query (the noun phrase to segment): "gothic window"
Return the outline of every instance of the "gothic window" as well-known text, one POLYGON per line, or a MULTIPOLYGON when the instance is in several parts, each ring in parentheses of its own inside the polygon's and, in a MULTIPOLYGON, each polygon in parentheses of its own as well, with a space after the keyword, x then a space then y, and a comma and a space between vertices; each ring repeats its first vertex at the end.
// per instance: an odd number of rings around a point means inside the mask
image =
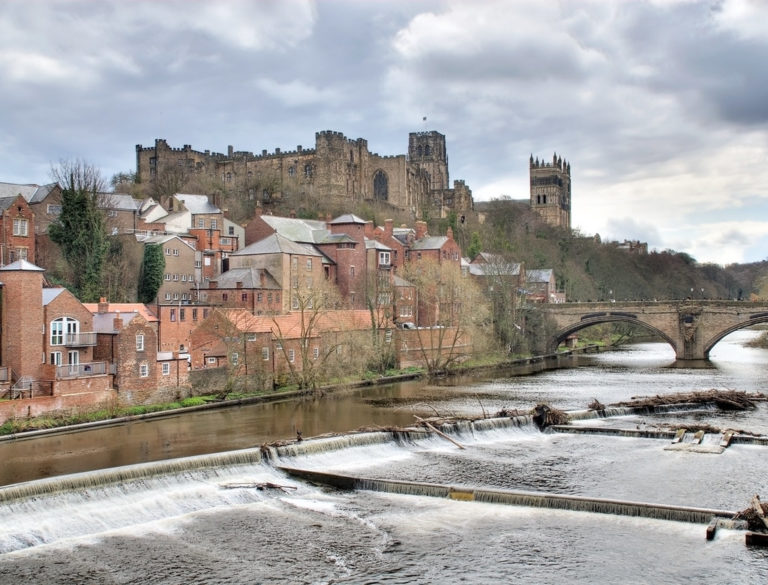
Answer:
POLYGON ((373 183, 374 199, 382 201, 388 201, 388 180, 386 175, 383 171, 379 170, 375 173, 373 183))
POLYGON ((313 176, 313 172, 312 165, 310 164, 306 164, 304 168, 304 174, 305 178, 310 178, 313 176))
POLYGON ((288 169, 288 173, 289 177, 294 177, 296 173, 296 170, 294 166, 290 166, 288 169))
POLYGON ((430 156, 431 154, 431 149, 429 145, 427 143, 424 148, 424 156, 430 156))
POLYGON ((417 148, 417 155, 418 157, 422 157, 423 153, 423 149, 421 145, 420 144, 417 148))

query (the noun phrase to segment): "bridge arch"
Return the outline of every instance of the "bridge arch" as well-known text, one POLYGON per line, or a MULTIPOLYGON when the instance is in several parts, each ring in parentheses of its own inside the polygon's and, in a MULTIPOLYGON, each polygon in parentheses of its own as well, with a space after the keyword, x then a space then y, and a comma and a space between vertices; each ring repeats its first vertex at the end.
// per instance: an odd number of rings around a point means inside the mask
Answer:
POLYGON ((616 312, 610 313, 599 313, 592 315, 586 315, 578 322, 570 325, 558 331, 551 339, 548 349, 550 353, 556 352, 558 346, 563 342, 571 335, 590 326, 613 322, 624 322, 639 326, 657 336, 667 342, 677 354, 677 342, 665 332, 645 322, 638 319, 634 315, 630 314, 623 315, 616 312))
POLYGON ((705 358, 708 359, 710 352, 716 344, 726 336, 734 332, 742 329, 746 329, 754 325, 764 323, 768 323, 768 313, 757 314, 750 317, 749 321, 735 324, 719 332, 708 340, 706 342, 703 349, 705 358))

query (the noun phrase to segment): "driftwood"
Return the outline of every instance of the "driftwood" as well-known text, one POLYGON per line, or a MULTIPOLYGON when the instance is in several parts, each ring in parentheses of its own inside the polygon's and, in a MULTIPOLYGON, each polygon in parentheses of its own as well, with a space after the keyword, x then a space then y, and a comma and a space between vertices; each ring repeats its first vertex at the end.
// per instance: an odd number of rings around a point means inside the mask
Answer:
POLYGON ((749 530, 760 532, 768 532, 768 504, 763 504, 759 497, 756 493, 752 498, 750 507, 737 513, 733 518, 747 521, 749 530))
POLYGON ((761 394, 750 394, 740 391, 711 389, 706 391, 698 391, 665 395, 658 395, 651 397, 633 397, 631 401, 617 403, 613 406, 640 407, 652 407, 665 405, 686 404, 713 404, 724 410, 744 410, 756 408, 755 401, 761 401, 767 398, 761 394))
POLYGON ((425 426, 432 431, 441 437, 447 440, 455 445, 459 448, 463 450, 465 447, 444 433, 438 429, 436 427, 426 420, 414 415, 414 416, 419 423, 425 426))
POLYGON ((226 489, 231 489, 254 488, 258 490, 273 489, 279 490, 285 492, 296 490, 296 486, 281 485, 269 482, 232 482, 234 483, 220 484, 220 487, 226 489))

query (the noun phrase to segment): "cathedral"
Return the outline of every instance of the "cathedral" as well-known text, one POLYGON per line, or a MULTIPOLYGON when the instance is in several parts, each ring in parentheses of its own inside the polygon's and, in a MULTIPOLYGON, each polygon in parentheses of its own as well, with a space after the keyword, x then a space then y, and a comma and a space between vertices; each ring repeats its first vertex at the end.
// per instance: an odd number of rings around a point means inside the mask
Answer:
POLYGON ((530 207, 535 211, 550 225, 567 229, 571 229, 571 171, 570 164, 561 158, 555 153, 551 162, 540 161, 531 155, 529 162, 530 186, 530 207))

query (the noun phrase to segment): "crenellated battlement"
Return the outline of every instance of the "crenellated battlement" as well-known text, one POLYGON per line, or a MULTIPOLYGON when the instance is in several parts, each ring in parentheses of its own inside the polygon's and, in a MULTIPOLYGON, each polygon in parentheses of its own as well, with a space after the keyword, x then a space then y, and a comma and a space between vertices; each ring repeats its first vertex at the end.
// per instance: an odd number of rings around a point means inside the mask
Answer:
POLYGON ((543 159, 539 160, 538 156, 534 159, 532 153, 529 160, 529 168, 534 169, 553 169, 570 175, 570 163, 560 157, 555 152, 551 162, 547 162, 543 159))

